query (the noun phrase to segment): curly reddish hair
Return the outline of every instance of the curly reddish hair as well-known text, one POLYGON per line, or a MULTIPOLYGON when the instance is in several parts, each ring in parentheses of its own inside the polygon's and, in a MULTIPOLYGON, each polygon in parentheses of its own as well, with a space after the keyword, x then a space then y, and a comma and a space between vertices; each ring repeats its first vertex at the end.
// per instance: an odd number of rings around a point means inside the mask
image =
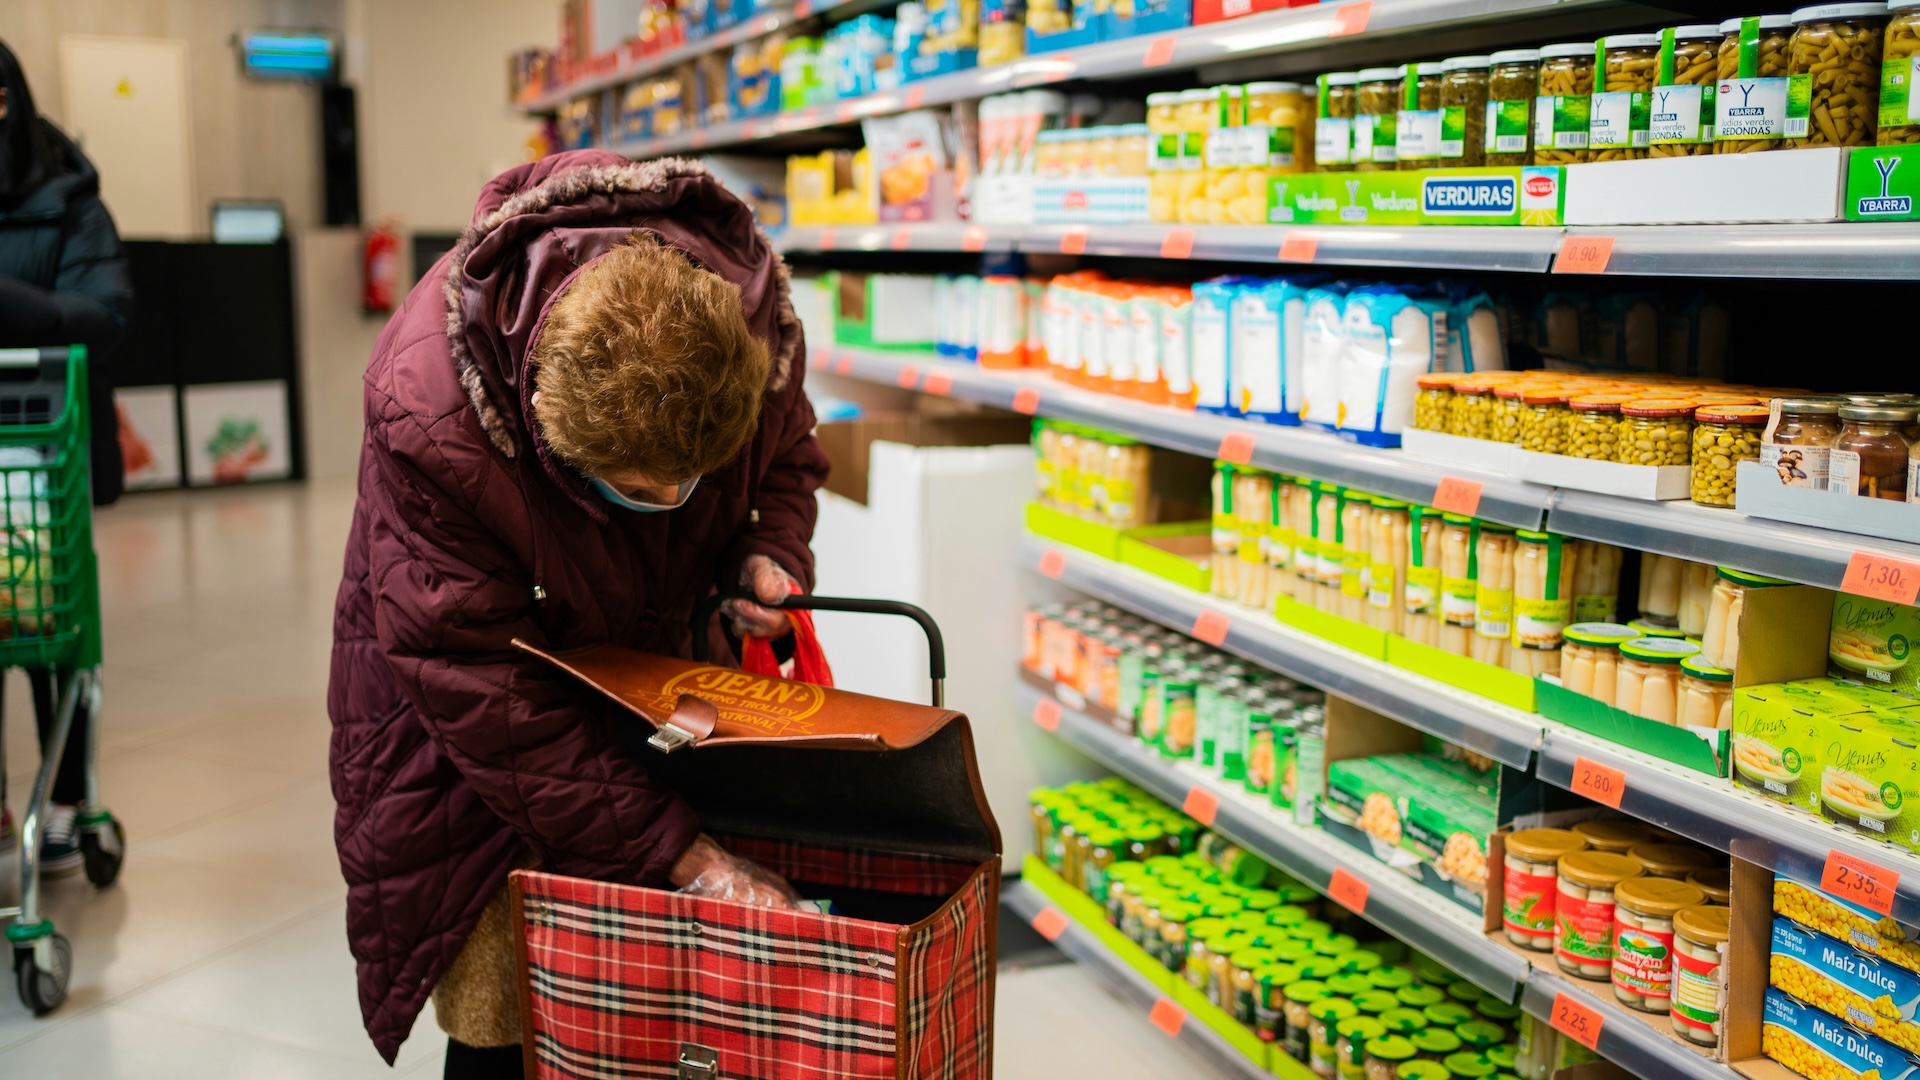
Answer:
POLYGON ((638 233, 584 268, 550 308, 532 353, 536 420, 550 447, 571 466, 590 476, 635 471, 659 483, 677 483, 711 472, 733 459, 755 434, 771 365, 768 346, 749 331, 738 288, 647 233, 638 233))

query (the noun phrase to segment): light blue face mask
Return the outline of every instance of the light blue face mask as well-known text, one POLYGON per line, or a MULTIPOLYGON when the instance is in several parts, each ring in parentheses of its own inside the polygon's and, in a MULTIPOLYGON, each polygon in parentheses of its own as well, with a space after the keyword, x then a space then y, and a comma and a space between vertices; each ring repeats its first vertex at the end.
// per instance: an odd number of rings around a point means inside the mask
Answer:
POLYGON ((698 477, 681 483, 678 487, 675 501, 670 504, 660 504, 633 500, 599 478, 589 477, 590 486, 606 501, 624 509, 637 512, 660 512, 674 510, 685 504, 698 482, 698 477))

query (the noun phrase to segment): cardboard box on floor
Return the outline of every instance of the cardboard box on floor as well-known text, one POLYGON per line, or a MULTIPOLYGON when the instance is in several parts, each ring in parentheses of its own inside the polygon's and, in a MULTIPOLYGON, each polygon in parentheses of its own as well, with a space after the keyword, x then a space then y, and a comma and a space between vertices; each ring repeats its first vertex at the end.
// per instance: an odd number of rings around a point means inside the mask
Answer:
POLYGON ((1029 442, 1032 421, 996 411, 948 412, 952 403, 941 401, 940 412, 912 410, 871 412, 857 420, 820 423, 815 434, 833 466, 824 487, 837 494, 866 506, 868 494, 868 467, 871 443, 880 440, 919 447, 1016 445, 1029 442))

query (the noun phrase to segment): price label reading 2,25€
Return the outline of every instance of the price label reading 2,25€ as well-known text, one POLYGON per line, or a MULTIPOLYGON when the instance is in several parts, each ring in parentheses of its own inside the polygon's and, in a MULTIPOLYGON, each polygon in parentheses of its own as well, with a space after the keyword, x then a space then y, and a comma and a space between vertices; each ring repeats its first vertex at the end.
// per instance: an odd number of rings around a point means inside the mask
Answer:
POLYGON ((1551 1012, 1550 1022, 1553 1027, 1590 1050, 1597 1052, 1597 1046, 1604 1019, 1597 1011, 1569 993, 1561 992, 1556 995, 1551 1012))

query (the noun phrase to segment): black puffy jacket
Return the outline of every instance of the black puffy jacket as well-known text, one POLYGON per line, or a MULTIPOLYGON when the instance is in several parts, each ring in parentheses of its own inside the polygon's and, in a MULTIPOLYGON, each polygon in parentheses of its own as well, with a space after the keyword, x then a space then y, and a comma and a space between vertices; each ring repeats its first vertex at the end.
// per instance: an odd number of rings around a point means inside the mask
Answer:
POLYGON ((124 253, 111 217, 99 197, 98 173, 76 144, 43 119, 38 121, 58 156, 61 168, 10 205, 0 205, 0 348, 47 345, 83 344, 88 348, 91 385, 93 492, 96 505, 113 502, 122 491, 123 471, 112 392, 112 351, 125 330, 132 303, 132 291, 124 253))

